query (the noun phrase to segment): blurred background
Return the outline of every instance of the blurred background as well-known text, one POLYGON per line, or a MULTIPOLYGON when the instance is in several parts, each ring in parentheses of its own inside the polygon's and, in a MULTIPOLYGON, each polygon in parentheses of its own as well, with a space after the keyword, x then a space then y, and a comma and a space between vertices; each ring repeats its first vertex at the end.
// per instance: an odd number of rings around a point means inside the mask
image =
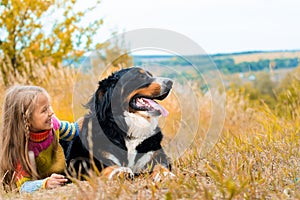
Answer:
MULTIPOLYGON (((46 88, 52 98, 52 104, 56 114, 62 120, 74 121, 86 112, 82 107, 97 86, 98 81, 117 70, 132 66, 143 66, 158 75, 166 76, 176 81, 172 94, 162 103, 171 112, 167 118, 160 119, 165 136, 164 145, 172 144, 171 152, 180 150, 181 159, 175 165, 179 174, 184 171, 188 188, 178 190, 179 185, 173 184, 169 193, 175 197, 182 198, 193 194, 208 198, 256 198, 299 197, 299 186, 296 182, 299 173, 300 87, 300 48, 299 37, 300 1, 292 0, 185 0, 157 0, 147 1, 129 0, 125 1, 109 0, 98 1, 68 0, 0 0, 0 97, 0 108, 7 88, 16 84, 34 84, 46 88), (201 53, 192 51, 188 48, 183 48, 180 54, 162 49, 144 49, 132 51, 130 43, 121 34, 145 28, 167 30, 186 37, 201 47, 201 53), (179 147, 181 142, 186 140, 183 147, 179 147), (287 187, 289 192, 283 193, 287 187), (216 116, 221 117, 214 121, 216 116)), ((145 40, 155 39, 155 35, 138 36, 145 40)))

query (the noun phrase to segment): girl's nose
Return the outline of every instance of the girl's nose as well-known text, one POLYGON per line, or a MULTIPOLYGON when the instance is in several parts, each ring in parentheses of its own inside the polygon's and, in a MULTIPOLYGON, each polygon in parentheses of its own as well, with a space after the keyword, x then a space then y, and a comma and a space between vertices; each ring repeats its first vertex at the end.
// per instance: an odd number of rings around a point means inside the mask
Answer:
POLYGON ((52 116, 54 113, 54 112, 51 106, 50 105, 48 113, 50 115, 48 116, 52 116))

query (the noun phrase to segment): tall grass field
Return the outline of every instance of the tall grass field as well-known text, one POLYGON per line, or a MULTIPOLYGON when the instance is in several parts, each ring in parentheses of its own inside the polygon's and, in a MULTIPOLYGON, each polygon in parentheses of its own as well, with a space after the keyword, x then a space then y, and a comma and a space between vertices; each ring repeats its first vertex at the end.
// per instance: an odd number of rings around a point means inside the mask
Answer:
MULTIPOLYGON (((0 199, 133 199, 164 199, 168 200, 175 199, 300 199, 300 86, 300 66, 292 71, 282 90, 277 93, 271 106, 264 101, 263 96, 259 96, 254 100, 244 87, 227 87, 225 94, 218 94, 226 98, 225 113, 225 121, 221 123, 222 128, 214 146, 203 154, 203 142, 209 128, 221 125, 211 123, 212 113, 212 100, 209 94, 204 95, 200 92, 193 95, 197 98, 200 112, 199 117, 191 118, 183 122, 182 109, 194 112, 192 102, 189 102, 189 93, 185 98, 185 104, 179 104, 177 94, 173 93, 162 103, 170 112, 168 117, 162 120, 163 128, 165 134, 164 145, 175 137, 174 133, 182 123, 193 123, 199 126, 191 144, 182 152, 180 157, 172 160, 172 171, 176 176, 172 178, 163 178, 161 182, 153 182, 147 174, 137 177, 133 180, 107 180, 101 177, 91 175, 86 181, 75 181, 57 189, 43 190, 30 194, 20 194, 16 192, 6 192, 0 187, 0 199)), ((74 121, 78 116, 74 115, 74 110, 82 105, 73 105, 74 86, 78 77, 83 75, 74 69, 61 67, 57 69, 52 66, 41 66, 37 65, 34 69, 46 69, 36 71, 36 76, 41 77, 39 81, 33 82, 29 81, 29 77, 19 77, 16 83, 23 84, 36 84, 46 88, 50 95, 53 108, 57 116, 62 120, 74 121)), ((7 87, 0 85, 0 105, 2 108, 3 96, 7 87)), ((190 131, 186 130, 187 138, 190 131)), ((97 87, 96 81, 92 87, 97 87)))

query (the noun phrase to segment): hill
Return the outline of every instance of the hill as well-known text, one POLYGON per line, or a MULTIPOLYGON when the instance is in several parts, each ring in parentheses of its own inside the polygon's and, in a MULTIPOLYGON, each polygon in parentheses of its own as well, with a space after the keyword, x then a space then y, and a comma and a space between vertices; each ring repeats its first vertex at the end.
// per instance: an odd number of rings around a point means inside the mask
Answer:
POLYGON ((193 65, 200 66, 203 71, 211 70, 211 64, 210 59, 215 63, 219 70, 226 74, 236 73, 239 72, 256 71, 272 69, 293 68, 299 66, 300 50, 283 50, 281 51, 253 51, 233 53, 223 54, 201 55, 189 55, 185 56, 171 55, 133 55, 134 65, 142 65, 151 63, 155 63, 161 66, 189 66, 193 65))
POLYGON ((252 51, 242 52, 227 54, 213 54, 212 57, 217 58, 226 58, 231 57, 234 59, 235 63, 250 62, 258 62, 259 60, 263 60, 267 59, 272 60, 276 59, 295 58, 300 58, 300 50, 280 50, 278 51, 252 51))

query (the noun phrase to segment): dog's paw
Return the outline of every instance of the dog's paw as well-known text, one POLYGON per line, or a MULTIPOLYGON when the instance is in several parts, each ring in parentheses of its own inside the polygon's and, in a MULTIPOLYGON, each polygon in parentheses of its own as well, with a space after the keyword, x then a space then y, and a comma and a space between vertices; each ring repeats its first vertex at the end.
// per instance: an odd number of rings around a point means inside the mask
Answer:
POLYGON ((155 182, 159 182, 166 178, 169 179, 175 178, 175 174, 173 173, 168 169, 160 165, 156 165, 153 170, 152 174, 151 175, 151 179, 155 182))
POLYGON ((128 179, 132 179, 134 178, 134 174, 131 169, 127 167, 122 167, 118 166, 114 165, 116 166, 112 166, 105 168, 102 172, 102 174, 109 180, 111 180, 115 178, 128 179))

